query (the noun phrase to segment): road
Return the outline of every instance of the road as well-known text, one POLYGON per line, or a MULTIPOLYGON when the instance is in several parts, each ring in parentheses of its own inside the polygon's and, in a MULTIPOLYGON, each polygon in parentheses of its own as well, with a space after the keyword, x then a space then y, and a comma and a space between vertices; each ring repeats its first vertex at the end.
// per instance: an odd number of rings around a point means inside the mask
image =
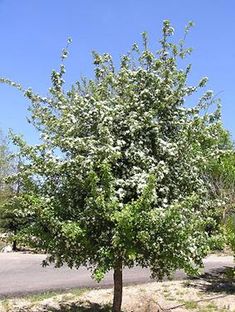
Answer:
MULTIPOLYGON (((82 267, 77 270, 72 270, 65 266, 61 268, 57 269, 52 266, 44 268, 41 265, 42 260, 47 256, 41 255, 13 253, 5 254, 1 253, 0 256, 0 298, 7 296, 16 296, 30 293, 34 293, 51 290, 64 290, 72 288, 91 287, 108 287, 112 285, 112 272, 108 273, 102 282, 98 284, 90 278, 90 273, 86 268, 82 267)), ((149 276, 149 270, 136 267, 132 269, 124 269, 124 284, 130 284, 150 282, 153 281, 149 276)), ((226 266, 234 266, 233 257, 227 256, 222 257, 210 256, 204 260, 205 272, 209 272, 214 269, 226 266)), ((185 274, 181 271, 177 271, 174 278, 177 279, 181 279, 185 278, 185 274)))

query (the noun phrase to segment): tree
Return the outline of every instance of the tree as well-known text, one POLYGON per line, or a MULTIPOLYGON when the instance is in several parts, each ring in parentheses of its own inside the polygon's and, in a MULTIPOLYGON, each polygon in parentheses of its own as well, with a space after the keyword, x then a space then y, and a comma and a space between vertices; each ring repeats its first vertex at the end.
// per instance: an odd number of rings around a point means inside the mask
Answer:
MULTIPOLYGON (((7 178, 12 174, 17 172, 18 163, 9 149, 8 139, 0 132, 0 231, 10 234, 16 234, 27 222, 27 218, 22 213, 21 209, 19 209, 20 200, 18 198, 19 193, 20 189, 19 181, 7 183, 7 178)), ((14 237, 12 247, 15 252, 17 248, 16 244, 16 240, 14 237)))
POLYGON ((6 177, 10 172, 11 164, 10 166, 9 155, 9 150, 8 145, 7 138, 5 138, 0 129, 0 194, 1 202, 4 197, 5 197, 4 193, 5 193, 7 187, 4 180, 6 177))
POLYGON ((211 188, 212 197, 213 196, 221 201, 220 205, 221 211, 220 215, 223 222, 229 214, 234 211, 235 207, 235 151, 231 149, 226 151, 216 160, 209 162, 208 166, 208 170, 211 188))
MULTIPOLYGON (((211 224, 208 224, 208 232, 210 236, 216 238, 216 237, 221 238, 222 229, 225 222, 226 218, 234 208, 235 198, 234 188, 235 184, 235 157, 234 146, 229 132, 221 127, 219 134, 217 138, 217 143, 221 153, 219 157, 213 158, 213 157, 208 159, 208 163, 204 171, 204 180, 209 186, 209 195, 212 201, 211 206, 208 212, 211 216, 211 224)), ((221 248, 223 244, 220 238, 217 242, 215 238, 215 248, 221 248)), ((204 148, 202 145, 202 149, 204 148)))
MULTIPOLYGON (((12 173, 12 162, 10 158, 10 153, 8 145, 8 141, 7 139, 0 130, 0 206, 4 204, 9 197, 11 193, 11 187, 7 184, 6 183, 6 177, 12 173)), ((1 214, 0 217, 1 219, 1 214)))
MULTIPOLYGON (((174 31, 169 22, 164 20, 160 51, 153 53, 148 47, 147 33, 143 33, 143 50, 134 44, 130 53, 121 58, 120 67, 116 69, 110 55, 93 53, 95 68, 95 78, 76 82, 68 91, 64 90, 65 59, 68 54, 67 49, 63 50, 62 61, 59 71, 53 71, 51 77, 52 85, 46 98, 7 79, 1 81, 12 85, 23 91, 25 96, 31 100, 31 122, 41 135, 41 143, 35 146, 30 146, 20 137, 14 136, 13 141, 20 149, 20 155, 24 161, 17 176, 22 186, 21 205, 25 211, 33 212, 35 219, 32 224, 21 232, 21 239, 35 247, 46 250, 50 255, 45 263, 54 262, 58 267, 66 263, 72 268, 84 265, 91 269, 95 278, 100 281, 108 270, 114 269, 114 291, 113 312, 120 312, 122 297, 122 268, 135 266, 150 267, 153 276, 160 279, 180 268, 191 274, 196 272, 208 250, 208 243, 206 230, 208 201, 208 186, 203 179, 203 172, 209 158, 216 158, 220 151, 216 140, 221 127, 219 104, 215 111, 208 114, 208 108, 214 101, 212 91, 207 91, 193 108, 185 104, 186 98, 206 85, 207 78, 202 78, 197 86, 188 86, 187 81, 191 66, 178 70, 178 61, 184 58, 192 51, 184 47, 184 39, 177 44, 173 44, 171 39, 174 31)), ((186 35, 191 24, 185 30, 186 35)))
POLYGON ((232 215, 231 213, 226 220, 226 223, 224 228, 226 237, 226 241, 230 247, 234 255, 235 255, 235 216, 234 211, 232 215))
POLYGON ((7 185, 5 180, 7 176, 11 173, 12 165, 11 161, 9 158, 10 153, 9 151, 7 138, 3 135, 1 131, 0 132, 0 230, 4 230, 5 229, 3 225, 2 221, 4 217, 3 207, 6 203, 7 201, 10 197, 12 192, 11 191, 11 186, 7 185))
POLYGON ((22 206, 21 208, 22 202, 20 196, 20 186, 18 182, 16 186, 15 183, 3 194, 5 195, 4 199, 0 204, 0 230, 5 233, 9 234, 9 242, 12 242, 12 250, 17 252, 17 236, 18 232, 22 231, 24 227, 29 226, 30 222, 32 222, 33 215, 30 211, 26 211, 22 206))
POLYGON ((227 142, 230 143, 225 149, 221 156, 217 160, 213 160, 208 163, 207 172, 207 177, 210 181, 210 194, 215 201, 216 208, 215 206, 213 210, 212 214, 216 231, 225 235, 223 243, 228 243, 234 253, 235 249, 235 184, 235 153, 233 145, 231 140, 227 142))

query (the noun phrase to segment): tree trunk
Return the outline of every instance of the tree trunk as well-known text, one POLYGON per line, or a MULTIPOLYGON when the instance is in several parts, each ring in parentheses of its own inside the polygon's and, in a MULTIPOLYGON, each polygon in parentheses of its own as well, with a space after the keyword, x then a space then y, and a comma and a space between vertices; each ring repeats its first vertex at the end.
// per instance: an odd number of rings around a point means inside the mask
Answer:
MULTIPOLYGON (((12 249, 13 251, 17 251, 17 242, 15 238, 14 239, 12 243, 12 249)), ((17 233, 17 231, 15 228, 13 231, 14 237, 17 233)))
POLYGON ((123 287, 122 276, 122 265, 123 264, 119 263, 114 270, 114 276, 113 274, 114 284, 114 289, 113 306, 112 311, 115 312, 119 312, 121 311, 122 299, 122 291, 123 287))
POLYGON ((17 244, 16 240, 13 241, 12 250, 15 251, 17 250, 17 244))

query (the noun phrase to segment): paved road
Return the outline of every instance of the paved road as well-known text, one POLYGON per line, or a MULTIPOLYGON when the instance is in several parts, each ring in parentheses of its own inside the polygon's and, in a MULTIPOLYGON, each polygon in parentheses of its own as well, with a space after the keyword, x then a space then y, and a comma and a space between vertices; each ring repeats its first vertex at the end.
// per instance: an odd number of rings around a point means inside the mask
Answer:
MULTIPOLYGON (((34 293, 49 290, 57 290, 61 289, 65 290, 70 288, 81 287, 107 287, 112 285, 112 272, 108 273, 103 281, 99 284, 91 279, 89 270, 83 267, 77 270, 72 270, 67 267, 56 269, 52 266, 44 268, 41 265, 42 260, 45 259, 45 255, 38 255, 14 253, 7 254, 0 254, 0 298, 7 296, 14 296, 29 293, 34 293)), ((149 276, 149 270, 136 267, 130 270, 125 268, 124 273, 124 284, 133 283, 141 283, 153 281, 149 276)), ((205 267, 205 271, 208 272, 216 268, 221 268, 225 266, 234 266, 233 257, 219 257, 211 256, 204 260, 205 267)), ((181 271, 177 271, 175 275, 175 279, 182 279, 186 277, 181 271)))

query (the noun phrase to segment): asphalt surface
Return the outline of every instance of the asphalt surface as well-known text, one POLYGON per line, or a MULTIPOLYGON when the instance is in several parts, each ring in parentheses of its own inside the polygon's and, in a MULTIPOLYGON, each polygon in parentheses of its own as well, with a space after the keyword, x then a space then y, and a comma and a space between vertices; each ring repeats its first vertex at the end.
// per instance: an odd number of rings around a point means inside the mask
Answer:
MULTIPOLYGON (((106 287, 112 286, 112 272, 108 273, 102 282, 98 283, 91 279, 90 273, 86 268, 82 267, 77 270, 75 269, 70 269, 65 266, 61 268, 54 268, 52 265, 44 268, 41 265, 42 261, 47 256, 43 255, 25 254, 16 253, 2 254, 0 256, 0 298, 8 296, 17 296, 30 293, 44 292, 50 290, 67 290, 71 288, 106 287)), ((149 270, 136 267, 132 269, 124 269, 124 284, 133 284, 151 282, 149 270)), ((233 257, 227 256, 220 257, 216 256, 210 256, 204 260, 205 272, 211 273, 215 269, 219 269, 228 266, 234 266, 233 257)), ((175 274, 174 279, 182 279, 186 278, 185 274, 181 271, 177 271, 175 274)))

